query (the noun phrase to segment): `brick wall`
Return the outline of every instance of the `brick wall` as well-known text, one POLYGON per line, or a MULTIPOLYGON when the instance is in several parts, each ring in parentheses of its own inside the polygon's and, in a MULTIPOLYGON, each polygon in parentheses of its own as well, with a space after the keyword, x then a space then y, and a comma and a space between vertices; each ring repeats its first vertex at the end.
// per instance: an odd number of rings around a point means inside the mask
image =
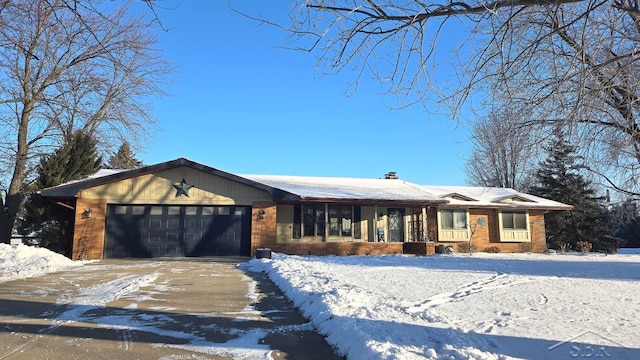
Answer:
POLYGON ((72 256, 72 260, 101 260, 103 256, 104 241, 105 237, 106 201, 101 199, 77 199, 76 203, 75 222, 72 256), (87 217, 84 212, 91 208, 91 216, 87 217))
MULTIPOLYGON (((531 242, 501 242, 499 238, 498 210, 492 209, 469 209, 470 222, 472 233, 472 245, 473 251, 487 251, 493 248, 497 248, 501 252, 507 253, 520 252, 530 252, 541 253, 546 250, 546 239, 544 221, 544 212, 539 210, 529 210, 529 221, 531 242), (478 225, 478 218, 484 218, 485 222, 484 226, 478 225)), ((437 245, 452 246, 456 252, 468 252, 469 242, 438 242, 437 245)), ((433 222, 428 225, 435 229, 430 229, 430 233, 436 233, 435 238, 437 241, 437 222, 433 222)), ((436 209, 430 209, 429 217, 435 219, 436 215, 436 209)))
POLYGON ((403 254, 403 243, 384 243, 362 242, 354 242, 350 243, 292 243, 272 245, 268 247, 274 252, 292 255, 336 255, 340 256, 353 255, 371 255, 394 254, 403 254))
POLYGON ((250 255, 253 256, 258 248, 271 248, 275 247, 277 242, 276 219, 277 214, 275 202, 253 202, 252 207, 251 242, 251 250, 250 255), (265 214, 262 218, 261 214, 265 214))

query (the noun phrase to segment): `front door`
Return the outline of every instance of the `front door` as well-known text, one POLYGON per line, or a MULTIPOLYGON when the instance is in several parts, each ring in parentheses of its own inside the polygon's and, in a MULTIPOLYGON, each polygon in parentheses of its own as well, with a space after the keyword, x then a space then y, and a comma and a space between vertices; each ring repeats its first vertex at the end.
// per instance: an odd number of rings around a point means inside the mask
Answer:
POLYGON ((388 232, 389 242, 404 242, 404 232, 403 223, 404 213, 404 209, 388 208, 388 232))

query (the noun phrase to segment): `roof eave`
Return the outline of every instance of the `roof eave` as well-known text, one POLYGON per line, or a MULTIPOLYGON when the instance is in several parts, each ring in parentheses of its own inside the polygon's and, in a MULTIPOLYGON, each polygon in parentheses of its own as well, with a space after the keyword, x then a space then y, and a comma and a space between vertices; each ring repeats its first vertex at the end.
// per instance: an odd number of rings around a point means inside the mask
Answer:
POLYGON ((299 199, 298 195, 249 179, 201 164, 192 161, 184 158, 179 158, 171 161, 146 166, 139 168, 120 172, 100 177, 82 180, 41 190, 41 195, 47 197, 70 198, 78 198, 80 193, 83 189, 115 182, 135 177, 172 169, 184 166, 198 170, 252 187, 266 191, 276 200, 287 199, 294 200, 299 199))

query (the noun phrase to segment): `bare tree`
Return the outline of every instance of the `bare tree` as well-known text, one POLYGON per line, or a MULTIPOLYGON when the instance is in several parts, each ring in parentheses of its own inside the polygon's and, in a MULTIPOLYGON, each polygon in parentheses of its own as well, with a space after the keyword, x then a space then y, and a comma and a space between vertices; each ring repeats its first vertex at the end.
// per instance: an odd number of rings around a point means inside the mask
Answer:
POLYGON ((12 171, 9 177, 3 205, 5 211, 0 211, 0 242, 8 242, 18 210, 22 202, 25 185, 32 178, 35 160, 52 149, 66 135, 78 129, 92 134, 106 145, 115 145, 126 139, 135 143, 144 138, 155 125, 144 99, 151 95, 162 95, 161 83, 172 67, 161 58, 151 31, 154 25, 141 16, 135 16, 128 4, 55 0, 25 0, 2 3, 0 14, 0 132, 6 135, 0 143, 0 152, 12 171))
POLYGON ((640 29, 639 13, 604 1, 592 1, 566 6, 544 6, 521 10, 517 16, 511 16, 508 20, 492 19, 493 30, 501 35, 493 38, 487 52, 498 54, 491 79, 495 92, 500 92, 515 106, 536 109, 531 126, 563 129, 579 147, 579 151, 592 171, 601 175, 600 180, 608 186, 620 191, 635 194, 639 191, 637 180, 640 168, 639 93, 635 85, 640 79, 640 72, 637 64, 640 29))
POLYGON ((537 137, 528 126, 523 125, 527 120, 526 116, 507 107, 504 107, 491 111, 487 117, 480 118, 471 124, 471 136, 473 144, 471 151, 466 160, 465 171, 471 184, 477 186, 502 187, 512 188, 521 191, 527 191, 531 183, 532 175, 541 160, 538 155, 540 149, 537 137))
POLYGON ((411 0, 300 0, 292 13, 292 24, 288 29, 299 49, 317 52, 321 71, 330 72, 355 69, 354 83, 369 71, 388 86, 387 90, 404 98, 407 105, 416 102, 434 102, 449 105, 454 118, 470 99, 470 95, 496 94, 512 106, 531 109, 530 125, 545 129, 562 127, 568 135, 579 141, 580 151, 590 167, 606 185, 619 191, 640 195, 637 179, 640 174, 640 147, 639 94, 635 85, 639 83, 640 11, 637 0, 525 0, 450 2, 411 0), (440 36, 451 32, 454 26, 468 28, 468 34, 459 55, 454 81, 449 87, 438 80, 447 59, 442 56, 440 36))

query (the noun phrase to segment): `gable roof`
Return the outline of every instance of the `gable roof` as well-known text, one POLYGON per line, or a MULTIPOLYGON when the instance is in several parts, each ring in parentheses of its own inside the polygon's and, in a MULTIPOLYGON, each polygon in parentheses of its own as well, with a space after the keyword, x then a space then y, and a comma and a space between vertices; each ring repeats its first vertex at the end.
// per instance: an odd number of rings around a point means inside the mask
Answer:
POLYGON ((115 170, 105 169, 85 178, 68 182, 54 187, 44 189, 40 192, 43 196, 57 198, 77 198, 83 189, 179 167, 187 167, 255 188, 263 190, 270 194, 275 201, 309 201, 338 202, 347 201, 370 202, 396 202, 467 207, 518 208, 552 210, 570 210, 572 206, 505 188, 450 186, 434 186, 418 185, 398 179, 381 179, 261 175, 236 175, 182 158, 129 170, 115 170))
POLYGON ((187 167, 198 170, 252 187, 266 191, 275 199, 282 200, 297 200, 297 196, 239 176, 204 165, 198 163, 184 158, 179 158, 174 160, 129 170, 121 170, 103 169, 94 174, 82 179, 71 181, 57 186, 44 189, 40 192, 42 196, 48 197, 65 198, 70 198, 77 197, 82 190, 91 187, 119 181, 139 176, 180 167, 187 167))
POLYGON ((533 209, 556 210, 569 210, 573 208, 572 206, 559 202, 516 191, 510 188, 484 187, 444 186, 433 186, 423 185, 421 188, 437 196, 449 199, 449 205, 455 206, 474 207, 507 208, 522 208, 533 209))

